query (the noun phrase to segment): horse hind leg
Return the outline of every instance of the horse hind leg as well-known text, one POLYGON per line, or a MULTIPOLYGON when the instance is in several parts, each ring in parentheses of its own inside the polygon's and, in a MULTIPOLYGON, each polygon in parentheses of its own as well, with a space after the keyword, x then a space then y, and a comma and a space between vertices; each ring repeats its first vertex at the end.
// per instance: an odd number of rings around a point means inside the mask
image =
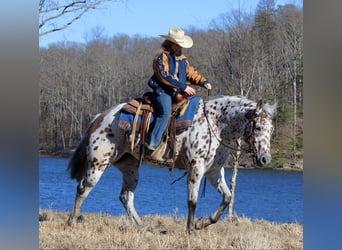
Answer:
POLYGON ((120 194, 119 199, 124 207, 128 216, 134 225, 141 227, 143 224, 135 208, 134 203, 134 193, 138 183, 139 177, 139 170, 138 161, 130 155, 126 154, 120 161, 115 164, 122 173, 122 188, 120 194))
POLYGON ((82 178, 82 179, 78 185, 77 187, 75 200, 74 203, 72 210, 67 222, 69 226, 70 225, 73 223, 75 217, 76 217, 78 222, 82 221, 83 220, 83 216, 80 213, 80 209, 82 205, 83 202, 90 192, 91 187, 87 184, 84 178, 82 178))
POLYGON ((221 170, 217 172, 212 173, 206 176, 206 177, 213 187, 220 193, 222 197, 222 201, 220 205, 217 209, 210 217, 206 218, 201 218, 196 221, 195 226, 196 229, 201 229, 217 222, 229 204, 231 198, 231 194, 224 178, 224 168, 221 168, 221 170))
POLYGON ((87 171, 86 175, 81 179, 77 187, 76 195, 73 207, 70 215, 67 222, 70 226, 73 222, 75 217, 77 218, 77 222, 79 222, 83 221, 83 217, 80 212, 81 207, 84 201, 97 183, 102 175, 109 164, 105 167, 99 168, 94 167, 96 166, 91 166, 87 171))

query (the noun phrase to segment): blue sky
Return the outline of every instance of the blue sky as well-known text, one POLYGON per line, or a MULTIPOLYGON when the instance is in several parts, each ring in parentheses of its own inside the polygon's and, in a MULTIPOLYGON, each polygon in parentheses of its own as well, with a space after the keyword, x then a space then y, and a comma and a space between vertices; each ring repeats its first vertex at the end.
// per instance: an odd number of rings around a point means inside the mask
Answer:
MULTIPOLYGON (((110 37, 116 34, 126 34, 131 36, 137 34, 144 36, 156 37, 161 34, 167 34, 169 27, 179 27, 185 29, 192 27, 200 29, 207 29, 213 19, 217 18, 220 14, 232 11, 239 8, 239 1, 241 10, 248 13, 254 12, 259 1, 255 0, 174 0, 165 2, 154 0, 126 0, 125 3, 119 2, 111 2, 100 5, 98 9, 89 11, 80 19, 64 30, 51 33, 39 38, 39 43, 40 47, 45 47, 52 43, 63 41, 85 42, 87 37, 97 25, 103 30, 103 36, 110 37)), ((289 3, 302 6, 302 0, 277 0, 275 5, 282 5, 289 3)))

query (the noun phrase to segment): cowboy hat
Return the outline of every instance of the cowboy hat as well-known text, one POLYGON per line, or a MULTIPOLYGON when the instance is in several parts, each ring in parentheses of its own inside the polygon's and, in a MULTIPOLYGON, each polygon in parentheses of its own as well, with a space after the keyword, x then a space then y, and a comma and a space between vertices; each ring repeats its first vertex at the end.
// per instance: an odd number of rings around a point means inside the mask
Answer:
POLYGON ((181 47, 184 48, 191 48, 193 44, 193 41, 191 37, 186 35, 184 31, 178 28, 170 28, 168 34, 169 35, 159 35, 164 38, 166 38, 165 39, 177 44, 181 47))

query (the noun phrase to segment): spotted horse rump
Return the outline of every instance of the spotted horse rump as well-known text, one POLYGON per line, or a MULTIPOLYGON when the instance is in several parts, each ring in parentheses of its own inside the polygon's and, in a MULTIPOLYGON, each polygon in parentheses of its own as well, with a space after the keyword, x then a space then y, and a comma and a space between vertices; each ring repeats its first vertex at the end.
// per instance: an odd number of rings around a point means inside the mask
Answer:
MULTIPOLYGON (((175 150, 178 154, 173 164, 175 168, 187 170, 188 214, 186 229, 189 233, 196 229, 200 229, 217 222, 229 204, 231 195, 224 177, 224 166, 227 161, 230 152, 238 139, 244 140, 249 147, 250 155, 255 159, 255 163, 262 167, 268 165, 271 160, 271 147, 270 143, 273 130, 272 117, 277 106, 261 102, 256 102, 241 96, 216 96, 206 101, 199 99, 191 126, 176 134, 175 150), (218 192, 223 200, 209 218, 201 218, 195 221, 195 212, 200 184, 202 177, 206 177, 209 182, 218 192)), ((68 220, 68 224, 72 224, 75 216, 79 221, 82 217, 80 211, 83 202, 96 184, 106 169, 111 165, 117 167, 122 173, 122 187, 119 198, 132 222, 136 225, 143 226, 142 221, 134 206, 134 195, 139 179, 139 146, 131 148, 131 143, 130 133, 118 125, 121 118, 122 107, 127 103, 122 103, 94 117, 88 125, 80 142, 71 159, 68 167, 71 179, 75 179, 78 183, 74 205, 68 220)), ((158 167, 169 167, 167 163, 151 161, 143 159, 145 163, 158 167)), ((140 140, 138 134, 136 140, 140 140)))

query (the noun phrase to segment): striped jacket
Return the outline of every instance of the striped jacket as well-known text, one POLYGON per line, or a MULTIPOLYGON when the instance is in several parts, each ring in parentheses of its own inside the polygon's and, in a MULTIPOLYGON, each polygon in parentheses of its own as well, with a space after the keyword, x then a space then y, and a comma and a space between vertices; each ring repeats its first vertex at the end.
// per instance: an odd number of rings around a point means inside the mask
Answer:
POLYGON ((161 89, 171 95, 175 92, 184 91, 187 87, 186 83, 188 82, 191 84, 203 86, 209 82, 193 68, 195 67, 190 66, 188 61, 185 55, 183 54, 177 57, 173 54, 169 54, 171 53, 164 51, 158 55, 154 58, 153 65, 154 75, 150 79, 148 84, 152 88, 158 93, 161 89))

